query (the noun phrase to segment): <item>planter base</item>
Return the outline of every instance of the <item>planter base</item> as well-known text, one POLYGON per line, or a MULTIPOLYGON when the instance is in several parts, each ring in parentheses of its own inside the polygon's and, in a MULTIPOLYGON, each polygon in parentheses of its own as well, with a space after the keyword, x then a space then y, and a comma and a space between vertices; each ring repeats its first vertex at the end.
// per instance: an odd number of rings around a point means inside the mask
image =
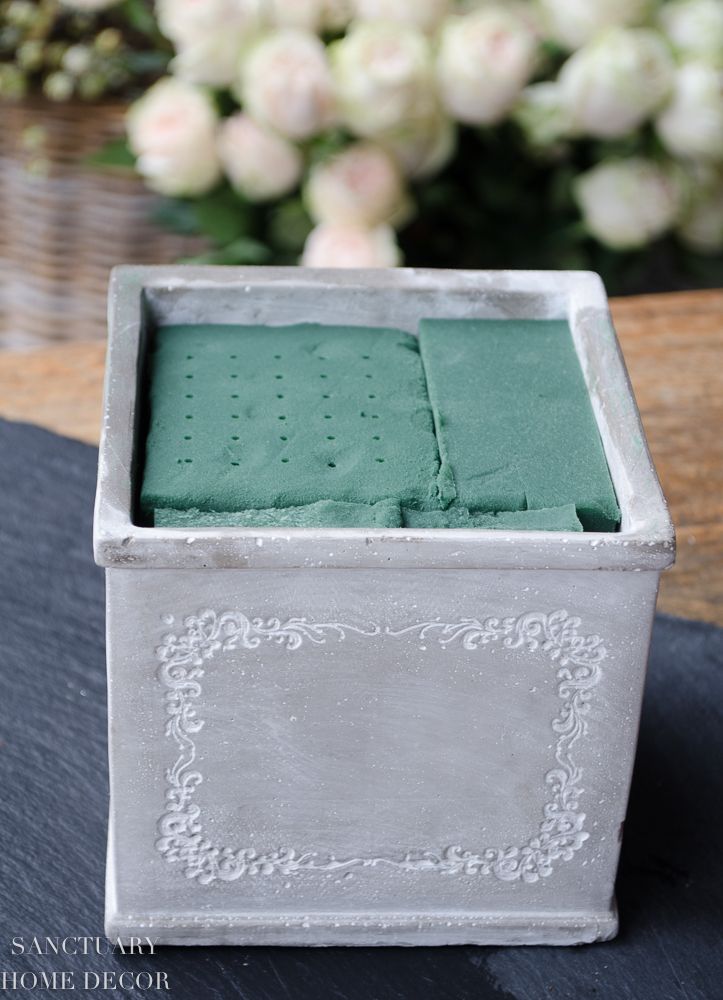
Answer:
POLYGON ((105 929, 108 938, 128 944, 134 939, 151 939, 155 945, 284 946, 363 946, 526 945, 566 946, 611 940, 619 930, 616 906, 604 913, 546 914, 519 914, 441 912, 433 913, 322 913, 309 915, 289 914, 217 915, 199 912, 172 916, 165 914, 121 914, 114 909, 111 894, 107 893, 105 929))

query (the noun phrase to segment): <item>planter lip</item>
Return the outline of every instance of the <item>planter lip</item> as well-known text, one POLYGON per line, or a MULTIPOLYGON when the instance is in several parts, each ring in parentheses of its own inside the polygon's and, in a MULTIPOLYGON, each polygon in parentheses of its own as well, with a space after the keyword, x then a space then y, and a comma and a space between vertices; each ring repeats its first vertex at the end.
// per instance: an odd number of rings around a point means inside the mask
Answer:
POLYGON ((364 568, 383 569, 555 569, 661 571, 675 560, 674 530, 648 449, 635 400, 608 309, 605 288, 596 273, 575 271, 469 271, 398 268, 390 270, 329 270, 303 268, 122 265, 112 271, 109 295, 109 332, 94 530, 94 558, 102 566, 132 568, 237 568, 260 569, 364 568), (359 311, 360 320, 379 325, 391 309, 387 324, 415 329, 418 316, 427 315, 568 318, 622 511, 622 529, 614 534, 462 529, 337 529, 149 528, 134 524, 132 471, 139 416, 137 389, 143 357, 143 329, 145 322, 191 322, 278 321, 309 319, 347 319, 348 305, 359 311))

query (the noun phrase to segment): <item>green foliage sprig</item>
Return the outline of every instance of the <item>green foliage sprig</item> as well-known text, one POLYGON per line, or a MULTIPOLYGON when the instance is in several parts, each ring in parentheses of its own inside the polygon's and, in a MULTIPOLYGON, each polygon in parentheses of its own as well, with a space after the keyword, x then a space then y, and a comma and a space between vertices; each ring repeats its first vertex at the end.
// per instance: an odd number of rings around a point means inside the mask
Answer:
POLYGON ((0 0, 0 98, 16 100, 35 94, 57 102, 70 100, 93 101, 112 96, 134 97, 165 71, 172 54, 171 47, 158 28, 151 0, 128 0, 98 12, 77 10, 53 0, 0 0))

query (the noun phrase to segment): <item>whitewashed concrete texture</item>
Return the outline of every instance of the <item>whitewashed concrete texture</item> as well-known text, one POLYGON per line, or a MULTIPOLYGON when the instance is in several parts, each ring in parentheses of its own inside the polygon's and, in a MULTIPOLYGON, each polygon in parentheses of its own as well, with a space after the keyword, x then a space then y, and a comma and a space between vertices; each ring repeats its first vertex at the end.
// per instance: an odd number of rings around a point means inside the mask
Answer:
POLYGON ((617 928, 613 891, 659 575, 674 559, 674 533, 649 455, 600 282, 593 274, 570 272, 317 271, 300 269, 123 267, 111 282, 109 349, 95 529, 96 559, 107 568, 111 789, 106 928, 113 937, 147 934, 165 943, 310 944, 574 943, 609 938, 617 928), (148 330, 161 322, 332 322, 395 325, 414 332, 421 316, 569 318, 622 511, 622 529, 615 534, 422 529, 154 529, 133 523, 142 399, 139 392, 148 330))

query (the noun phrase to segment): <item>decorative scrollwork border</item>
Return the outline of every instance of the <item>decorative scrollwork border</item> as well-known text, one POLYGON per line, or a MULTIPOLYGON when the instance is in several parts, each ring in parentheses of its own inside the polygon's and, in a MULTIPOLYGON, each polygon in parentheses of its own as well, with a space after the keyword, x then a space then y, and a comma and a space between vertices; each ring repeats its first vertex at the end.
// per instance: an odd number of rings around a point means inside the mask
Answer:
MULTIPOLYGON (((244 875, 322 871, 381 866, 412 872, 489 875, 508 882, 521 880, 530 884, 552 873, 554 862, 570 860, 589 836, 583 828, 586 815, 579 810, 581 768, 575 764, 570 752, 587 730, 586 718, 591 692, 601 679, 600 665, 607 653, 598 635, 580 635, 580 620, 561 609, 549 614, 533 612, 510 618, 462 619, 455 623, 425 621, 397 629, 375 625, 360 627, 337 622, 313 622, 303 618, 277 619, 249 618, 238 612, 219 613, 209 609, 183 619, 184 632, 165 635, 157 651, 167 714, 166 734, 178 747, 178 758, 167 771, 166 809, 159 821, 156 848, 169 862, 180 862, 187 877, 205 885, 232 881, 244 875), (251 650, 268 641, 294 651, 305 643, 324 644, 331 635, 341 641, 350 633, 367 636, 434 638, 443 646, 459 643, 469 651, 497 641, 508 648, 544 653, 555 667, 561 708, 551 725, 556 738, 554 753, 555 765, 544 777, 551 796, 543 808, 543 817, 537 832, 522 846, 488 847, 477 853, 455 845, 392 856, 338 858, 284 847, 266 852, 247 847, 233 849, 216 845, 204 834, 200 809, 193 796, 204 776, 193 766, 196 759, 195 737, 205 723, 196 713, 205 663, 219 653, 239 648, 251 650)), ((163 618, 169 626, 175 620, 170 615, 163 618)))

